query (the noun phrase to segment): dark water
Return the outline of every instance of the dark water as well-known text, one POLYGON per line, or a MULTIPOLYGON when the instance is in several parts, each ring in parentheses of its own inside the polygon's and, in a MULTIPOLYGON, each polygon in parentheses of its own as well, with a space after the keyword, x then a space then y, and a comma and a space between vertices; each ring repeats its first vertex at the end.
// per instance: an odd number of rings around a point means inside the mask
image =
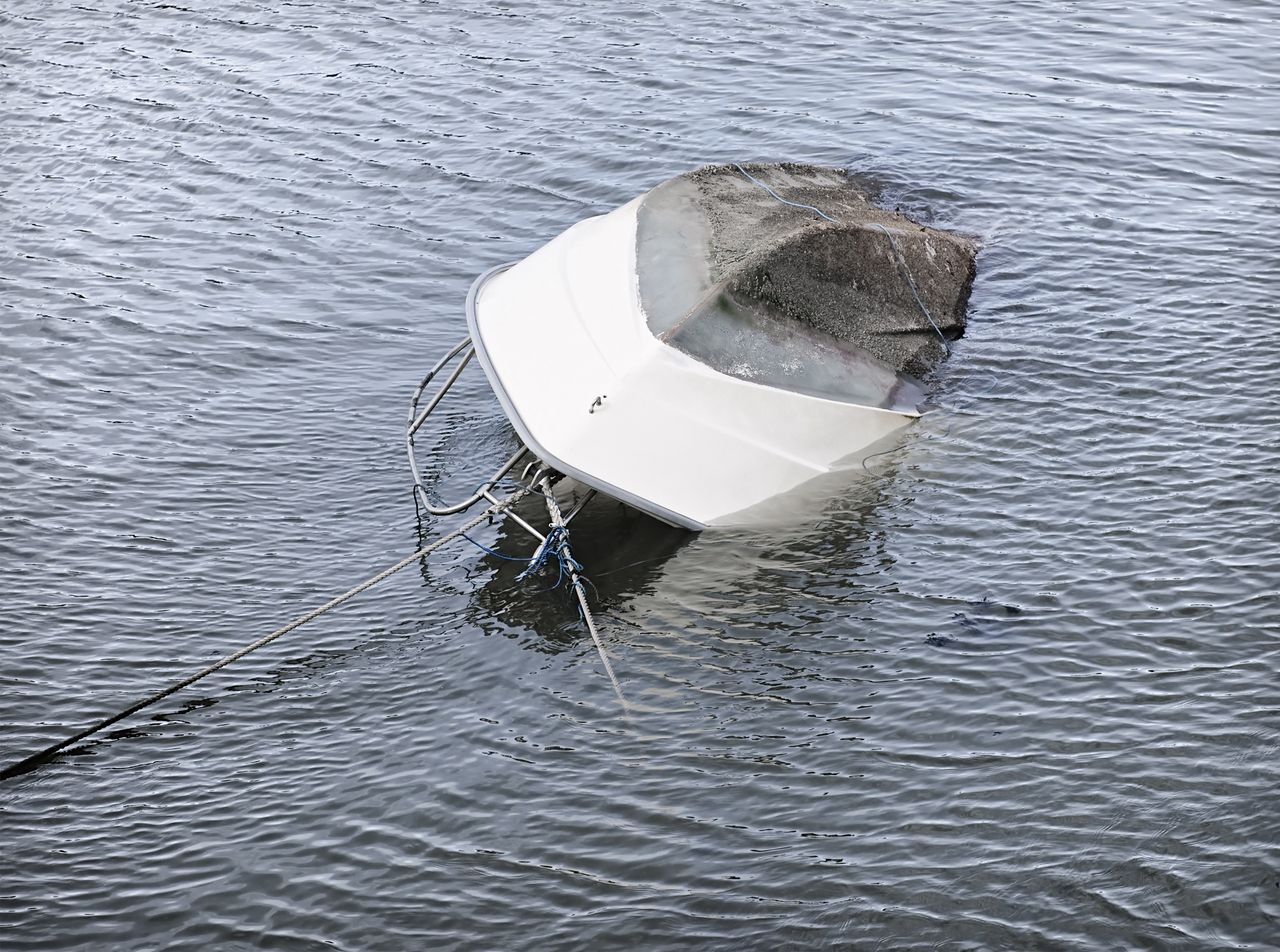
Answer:
MULTIPOLYGON (((579 529, 579 554, 599 587, 600 621, 635 714, 625 720, 566 599, 516 589, 509 569, 471 549, 451 551, 47 768, 0 787, 0 944, 6 949, 1114 949, 1271 949, 1280 933, 1278 482, 1280 124, 1275 6, 1264 3, 836 5, 813 3, 214 3, 194 5, 16 0, 0 12, 0 189, 0 759, 7 762, 209 661, 412 550, 420 536, 399 443, 407 393, 437 352, 462 334, 462 301, 471 276, 676 173, 713 160, 797 159, 849 166, 909 212, 985 237, 969 332, 937 383, 936 408, 879 471, 791 529, 684 537, 610 509, 579 529)), ((488 461, 506 449, 504 421, 477 373, 435 437, 436 448, 488 461)))

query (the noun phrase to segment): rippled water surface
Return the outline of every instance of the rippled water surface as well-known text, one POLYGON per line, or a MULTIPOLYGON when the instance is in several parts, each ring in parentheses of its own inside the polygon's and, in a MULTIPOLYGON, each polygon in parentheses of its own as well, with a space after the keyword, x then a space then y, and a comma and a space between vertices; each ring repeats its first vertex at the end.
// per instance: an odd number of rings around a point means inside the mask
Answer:
MULTIPOLYGON (((248 641, 398 558, 443 524, 419 525, 399 444, 408 392, 435 356, 463 333, 462 302, 472 276, 677 173, 710 161, 792 159, 848 166, 904 211, 984 237, 968 332, 934 385, 935 408, 874 474, 785 528, 685 536, 609 506, 586 513, 574 539, 598 591, 599 621, 634 713, 624 718, 567 598, 516 587, 511 568, 473 549, 453 549, 50 765, 0 786, 0 931, 5 949, 1080 949, 1271 949, 1280 930, 1277 527, 1280 357, 1278 23, 1270 3, 1047 4, 589 3, 16 2, 0 12, 0 121, 0 761, 9 762, 248 641)), ((502 414, 476 372, 423 448, 490 463, 510 446, 502 414)), ((486 543, 525 552, 521 538, 488 529, 486 543)))

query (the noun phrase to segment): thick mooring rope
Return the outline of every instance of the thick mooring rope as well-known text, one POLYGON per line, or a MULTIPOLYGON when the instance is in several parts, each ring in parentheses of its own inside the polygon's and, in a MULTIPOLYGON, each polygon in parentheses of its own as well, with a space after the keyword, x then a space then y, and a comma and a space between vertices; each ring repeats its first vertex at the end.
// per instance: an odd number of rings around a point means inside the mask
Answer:
MULTIPOLYGON (((582 617, 590 634, 614 691, 625 712, 627 704, 596 626, 585 592, 584 578, 581 573, 581 566, 572 556, 569 544, 567 525, 548 480, 543 479, 542 486, 552 529, 544 543, 544 550, 554 546, 562 569, 568 573, 571 587, 577 597, 582 617)), ((535 554, 534 561, 539 559, 535 554)))
POLYGON ((313 610, 215 662, 196 673, 157 692, 67 738, 1 770, 0 780, 8 779, 32 770, 67 748, 193 684, 335 608, 468 532, 494 515, 507 509, 533 490, 524 488, 494 503, 473 519, 313 610))

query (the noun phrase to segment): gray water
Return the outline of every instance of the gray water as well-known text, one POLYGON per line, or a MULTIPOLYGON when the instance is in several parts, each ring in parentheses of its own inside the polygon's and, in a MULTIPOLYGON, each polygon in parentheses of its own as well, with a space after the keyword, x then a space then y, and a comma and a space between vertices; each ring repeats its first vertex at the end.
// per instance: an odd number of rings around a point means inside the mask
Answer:
MULTIPOLYGON (((877 184, 891 207, 984 237, 968 332, 933 385, 935 408, 873 473, 787 529, 686 536, 605 506, 574 534, 632 715, 624 719, 566 595, 517 586, 510 565, 457 547, 49 765, 0 786, 0 945, 8 949, 1270 949, 1280 933, 1277 449, 1280 28, 1270 3, 1039 4, 601 3, 12 3, 0 13, 0 241, 0 759, 7 763, 220 656, 407 553, 445 522, 419 524, 399 443, 409 391, 437 353, 463 334, 462 301, 472 276, 677 173, 710 161, 791 159, 840 165, 877 184)), ((503 418, 478 373, 421 447, 486 464, 510 446, 503 418)), ((487 530, 485 543, 527 553, 524 539, 487 530)), ((439 474, 443 490, 473 478, 459 465, 439 474)))

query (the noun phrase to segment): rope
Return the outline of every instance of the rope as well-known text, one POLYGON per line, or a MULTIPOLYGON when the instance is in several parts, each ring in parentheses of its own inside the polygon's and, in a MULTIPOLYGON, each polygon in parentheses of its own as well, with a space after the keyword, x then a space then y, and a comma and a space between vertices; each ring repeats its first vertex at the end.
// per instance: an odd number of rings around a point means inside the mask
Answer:
POLYGON ((579 605, 581 615, 596 646, 603 665, 614 691, 625 711, 628 706, 599 635, 586 595, 581 578, 575 577, 572 583, 579 605))
POLYGON ((922 300, 912 276, 895 238, 889 230, 882 224, 873 222, 872 226, 878 228, 886 234, 895 253, 895 261, 904 277, 919 308, 941 340, 945 353, 950 354, 950 344, 925 305, 922 300))
POLYGON ((549 484, 544 479, 543 486, 546 503, 552 528, 543 547, 544 551, 554 543, 562 572, 567 570, 570 578, 570 585, 576 595, 583 620, 597 649, 601 661, 615 693, 625 712, 627 708, 627 703, 599 634, 587 599, 580 565, 573 557, 569 548, 569 535, 562 513, 549 484))
MULTIPOLYGON (((558 564, 558 574, 555 582, 543 589, 544 592, 553 591, 561 587, 570 566, 582 572, 582 567, 568 552, 567 548, 558 546, 561 535, 568 542, 568 529, 561 527, 554 527, 531 557, 510 556, 486 545, 465 534, 461 537, 489 555, 503 561, 526 563, 525 567, 515 578, 515 582, 524 582, 531 576, 540 572, 552 555, 556 556, 558 564)), ((531 491, 538 495, 543 494, 535 489, 531 491)), ((590 584, 584 575, 583 580, 590 584)))
POLYGON ((475 518, 313 610, 215 662, 196 673, 94 724, 71 737, 48 747, 0 771, 0 781, 14 777, 34 769, 65 749, 206 677, 337 607, 415 562, 465 534, 495 514, 508 508, 529 493, 530 489, 521 489, 490 506, 475 518))
POLYGON ((507 555, 495 549, 484 544, 464 533, 461 537, 465 540, 489 555, 504 561, 523 562, 528 562, 529 560, 523 557, 507 555))
POLYGON ((838 223, 836 219, 832 218, 817 207, 787 200, 783 198, 768 185, 748 173, 740 164, 734 163, 735 168, 750 181, 762 188, 782 204, 812 211, 820 217, 834 224, 838 223))

